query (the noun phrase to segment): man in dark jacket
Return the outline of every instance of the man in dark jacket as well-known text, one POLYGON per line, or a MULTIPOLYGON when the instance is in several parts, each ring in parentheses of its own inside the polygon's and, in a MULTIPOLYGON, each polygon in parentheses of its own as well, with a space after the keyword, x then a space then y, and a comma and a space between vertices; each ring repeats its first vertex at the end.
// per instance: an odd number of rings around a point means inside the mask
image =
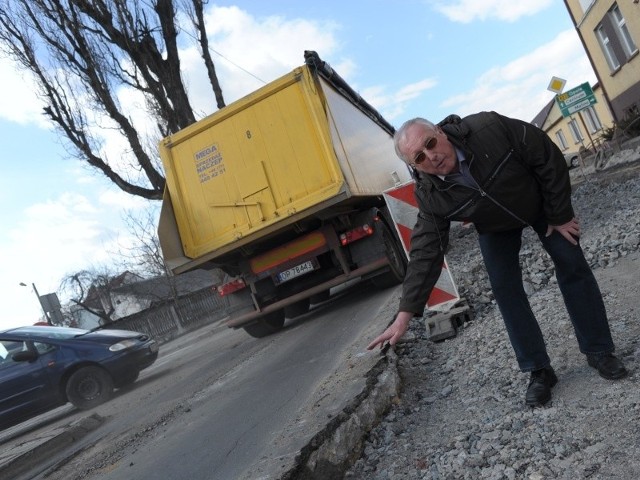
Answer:
POLYGON ((369 345, 369 350, 388 341, 393 346, 406 331, 411 317, 422 316, 427 300, 439 276, 448 242, 450 221, 472 221, 479 235, 479 243, 494 295, 504 320, 520 369, 531 374, 524 401, 531 406, 543 405, 551 399, 551 389, 557 382, 539 325, 531 310, 523 285, 519 256, 522 232, 525 227, 532 227, 554 263, 557 280, 573 325, 580 350, 602 377, 612 380, 626 377, 627 371, 621 361, 613 355, 614 347, 600 290, 579 244, 580 228, 571 204, 571 189, 568 170, 562 153, 543 131, 528 123, 491 112, 483 112, 463 118, 451 115, 437 125, 420 118, 406 121, 394 136, 397 155, 412 168, 416 182, 415 192, 419 207, 418 219, 412 234, 410 258, 398 313, 393 323, 369 345))

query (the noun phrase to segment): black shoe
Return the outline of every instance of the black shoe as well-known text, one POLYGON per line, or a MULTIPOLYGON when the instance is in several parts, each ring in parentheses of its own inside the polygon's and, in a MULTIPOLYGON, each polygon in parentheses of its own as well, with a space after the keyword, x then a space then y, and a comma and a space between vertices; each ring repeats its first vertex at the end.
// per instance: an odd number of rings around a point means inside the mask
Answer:
POLYGON ((627 376, 628 372, 622 362, 612 354, 606 354, 604 355, 587 355, 587 360, 589 365, 597 370, 600 376, 609 380, 614 380, 623 378, 627 376))
POLYGON ((531 372, 530 381, 526 392, 525 401, 528 406, 542 406, 548 402, 551 398, 551 388, 556 384, 558 380, 552 367, 547 367, 542 369, 536 370, 531 372))

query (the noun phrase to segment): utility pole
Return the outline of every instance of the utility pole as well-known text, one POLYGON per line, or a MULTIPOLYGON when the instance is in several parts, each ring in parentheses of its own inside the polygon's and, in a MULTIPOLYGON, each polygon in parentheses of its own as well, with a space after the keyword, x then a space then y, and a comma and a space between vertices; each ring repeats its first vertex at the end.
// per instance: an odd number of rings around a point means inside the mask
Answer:
MULTIPOLYGON (((51 319, 47 311, 46 310, 41 298, 36 287, 35 283, 32 283, 32 288, 38 300, 38 302, 44 314, 44 316, 46 320, 49 325, 52 325, 51 319)), ((20 282, 19 286, 27 286, 24 282, 20 282)))

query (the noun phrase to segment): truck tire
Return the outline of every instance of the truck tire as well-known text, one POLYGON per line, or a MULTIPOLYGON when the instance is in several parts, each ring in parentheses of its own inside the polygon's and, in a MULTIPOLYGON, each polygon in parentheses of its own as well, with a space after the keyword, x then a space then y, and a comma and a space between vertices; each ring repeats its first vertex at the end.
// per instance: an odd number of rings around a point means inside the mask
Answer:
POLYGON ((307 299, 300 300, 292 304, 285 307, 285 317, 292 319, 297 317, 303 315, 309 311, 310 307, 310 298, 305 298, 307 299))
POLYGON ((385 247, 385 254, 389 262, 388 270, 381 274, 376 276, 371 279, 372 283, 378 288, 383 289, 400 284, 404 279, 406 272, 407 262, 406 257, 398 239, 386 224, 381 221, 383 239, 385 247))
POLYGON ((326 290, 324 291, 319 293, 311 296, 310 299, 310 303, 315 305, 323 302, 329 299, 330 297, 330 290, 326 290))
POLYGON ((246 333, 255 338, 262 338, 277 332, 283 328, 285 317, 284 308, 271 313, 259 319, 254 323, 243 327, 246 333))
POLYGON ((109 373, 100 367, 92 366, 86 366, 78 370, 71 375, 68 380, 65 388, 67 399, 75 406, 80 409, 87 409, 92 408, 108 400, 113 393, 114 388, 113 381, 109 373))

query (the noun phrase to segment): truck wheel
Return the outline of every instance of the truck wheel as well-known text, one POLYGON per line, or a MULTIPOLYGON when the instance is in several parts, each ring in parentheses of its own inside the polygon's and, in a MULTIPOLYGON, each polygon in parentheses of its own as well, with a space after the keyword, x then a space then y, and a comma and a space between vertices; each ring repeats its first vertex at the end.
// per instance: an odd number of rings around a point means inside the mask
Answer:
POLYGON ((282 329, 285 319, 285 313, 283 309, 271 313, 259 319, 255 323, 242 327, 249 335, 255 338, 262 338, 277 332, 282 329))
POLYGON ((67 381, 65 390, 68 400, 76 407, 82 409, 87 409, 92 408, 106 401, 111 397, 114 388, 111 376, 103 368, 92 366, 88 366, 80 369, 73 373, 67 381))
POLYGON ((300 300, 292 304, 285 307, 285 317, 290 319, 295 318, 308 312, 310 307, 310 298, 305 298, 307 299, 300 300))
POLYGON ((402 248, 396 237, 387 226, 387 225, 381 222, 383 239, 385 247, 385 254, 389 262, 388 270, 381 274, 376 276, 371 279, 372 283, 378 288, 383 289, 400 284, 404 279, 407 263, 406 257, 402 248))
POLYGON ((323 302, 329 299, 330 297, 330 290, 326 290, 322 292, 321 292, 310 297, 310 303, 315 305, 323 302))

